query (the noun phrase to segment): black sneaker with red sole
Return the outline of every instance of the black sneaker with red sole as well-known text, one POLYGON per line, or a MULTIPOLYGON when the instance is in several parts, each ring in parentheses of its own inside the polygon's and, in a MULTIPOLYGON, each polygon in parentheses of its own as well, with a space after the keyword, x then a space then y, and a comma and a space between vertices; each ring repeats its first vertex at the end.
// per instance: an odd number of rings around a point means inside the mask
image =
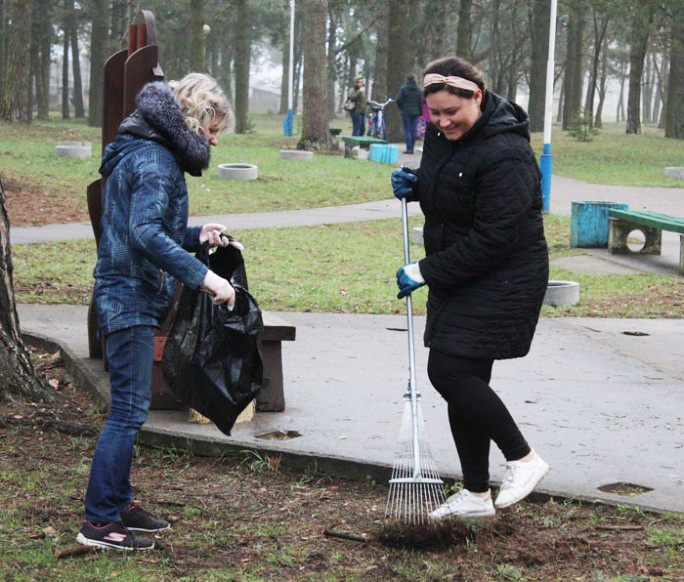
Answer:
POLYGON ((132 551, 133 550, 149 550, 154 548, 154 541, 149 538, 141 536, 137 536, 127 528, 120 522, 115 522, 97 526, 85 520, 77 536, 77 541, 81 544, 88 546, 103 548, 109 548, 132 551))

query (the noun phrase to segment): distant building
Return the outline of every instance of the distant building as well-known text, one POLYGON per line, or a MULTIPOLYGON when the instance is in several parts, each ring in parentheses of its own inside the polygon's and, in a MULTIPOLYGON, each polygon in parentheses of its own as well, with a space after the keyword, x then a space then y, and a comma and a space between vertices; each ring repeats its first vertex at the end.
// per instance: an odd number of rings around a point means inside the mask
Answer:
POLYGON ((278 113, 280 106, 280 93, 267 89, 251 86, 249 89, 249 98, 248 109, 249 113, 278 113))

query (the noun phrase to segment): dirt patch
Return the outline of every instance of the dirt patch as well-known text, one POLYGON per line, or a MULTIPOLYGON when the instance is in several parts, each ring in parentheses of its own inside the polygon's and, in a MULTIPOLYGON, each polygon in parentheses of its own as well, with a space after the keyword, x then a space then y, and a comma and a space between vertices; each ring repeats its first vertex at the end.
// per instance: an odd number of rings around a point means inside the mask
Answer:
POLYGON ((448 522, 429 528, 411 528, 385 523, 383 516, 387 490, 384 484, 351 482, 326 475, 291 472, 278 458, 252 452, 221 459, 192 457, 176 450, 139 449, 132 469, 137 501, 174 524, 172 530, 156 537, 156 550, 131 556, 96 552, 56 561, 53 553, 73 545, 80 519, 89 463, 103 417, 97 413, 89 395, 64 371, 57 356, 34 354, 41 374, 58 396, 55 406, 19 401, 0 403, 0 579, 13 579, 15 571, 28 572, 35 579, 66 580, 87 578, 95 571, 112 572, 124 579, 327 580, 470 580, 474 581, 557 580, 659 580, 684 580, 684 519, 626 509, 549 501, 543 504, 522 503, 490 520, 448 522))
POLYGON ((6 196, 5 203, 11 226, 15 227, 26 226, 36 226, 48 224, 55 224, 90 221, 84 192, 83 201, 62 198, 56 193, 36 189, 27 184, 23 184, 3 175, 3 184, 6 196))

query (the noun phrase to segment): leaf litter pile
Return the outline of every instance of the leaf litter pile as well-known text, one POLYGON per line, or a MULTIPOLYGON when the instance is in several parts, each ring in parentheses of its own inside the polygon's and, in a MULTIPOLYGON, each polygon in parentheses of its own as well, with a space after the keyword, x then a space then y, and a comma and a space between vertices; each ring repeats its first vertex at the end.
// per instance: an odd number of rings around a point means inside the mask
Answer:
POLYGON ((684 517, 676 515, 654 515, 632 508, 553 501, 539 503, 525 502, 488 520, 448 521, 421 528, 384 522, 387 485, 369 480, 361 483, 318 474, 292 472, 275 456, 246 451, 229 458, 192 457, 181 451, 138 447, 131 476, 139 504, 172 522, 172 530, 156 535, 156 549, 136 554, 84 549, 75 544, 91 456, 104 416, 97 412, 90 397, 63 368, 59 356, 36 352, 32 354, 38 372, 57 397, 50 405, 11 400, 0 403, 0 580, 55 580, 96 579, 153 580, 454 580, 491 581, 550 580, 623 581, 684 580, 684 517))

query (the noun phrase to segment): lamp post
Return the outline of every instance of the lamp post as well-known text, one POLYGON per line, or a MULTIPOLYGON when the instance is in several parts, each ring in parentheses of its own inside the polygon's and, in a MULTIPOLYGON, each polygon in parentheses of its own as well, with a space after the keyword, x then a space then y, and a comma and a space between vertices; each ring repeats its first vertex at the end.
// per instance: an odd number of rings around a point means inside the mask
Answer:
POLYGON ((285 136, 290 137, 293 135, 293 94, 294 64, 294 35, 295 13, 295 0, 289 0, 290 8, 290 27, 289 50, 288 90, 288 108, 286 117, 283 123, 284 133, 285 136))
POLYGON ((553 101, 555 40, 556 30, 557 0, 551 0, 551 6, 549 40, 548 55, 546 77, 545 110, 543 140, 543 151, 540 161, 542 176, 541 187, 542 185, 542 192, 543 212, 549 212, 550 205, 552 167, 551 142, 551 134, 553 111, 552 113, 553 101))

